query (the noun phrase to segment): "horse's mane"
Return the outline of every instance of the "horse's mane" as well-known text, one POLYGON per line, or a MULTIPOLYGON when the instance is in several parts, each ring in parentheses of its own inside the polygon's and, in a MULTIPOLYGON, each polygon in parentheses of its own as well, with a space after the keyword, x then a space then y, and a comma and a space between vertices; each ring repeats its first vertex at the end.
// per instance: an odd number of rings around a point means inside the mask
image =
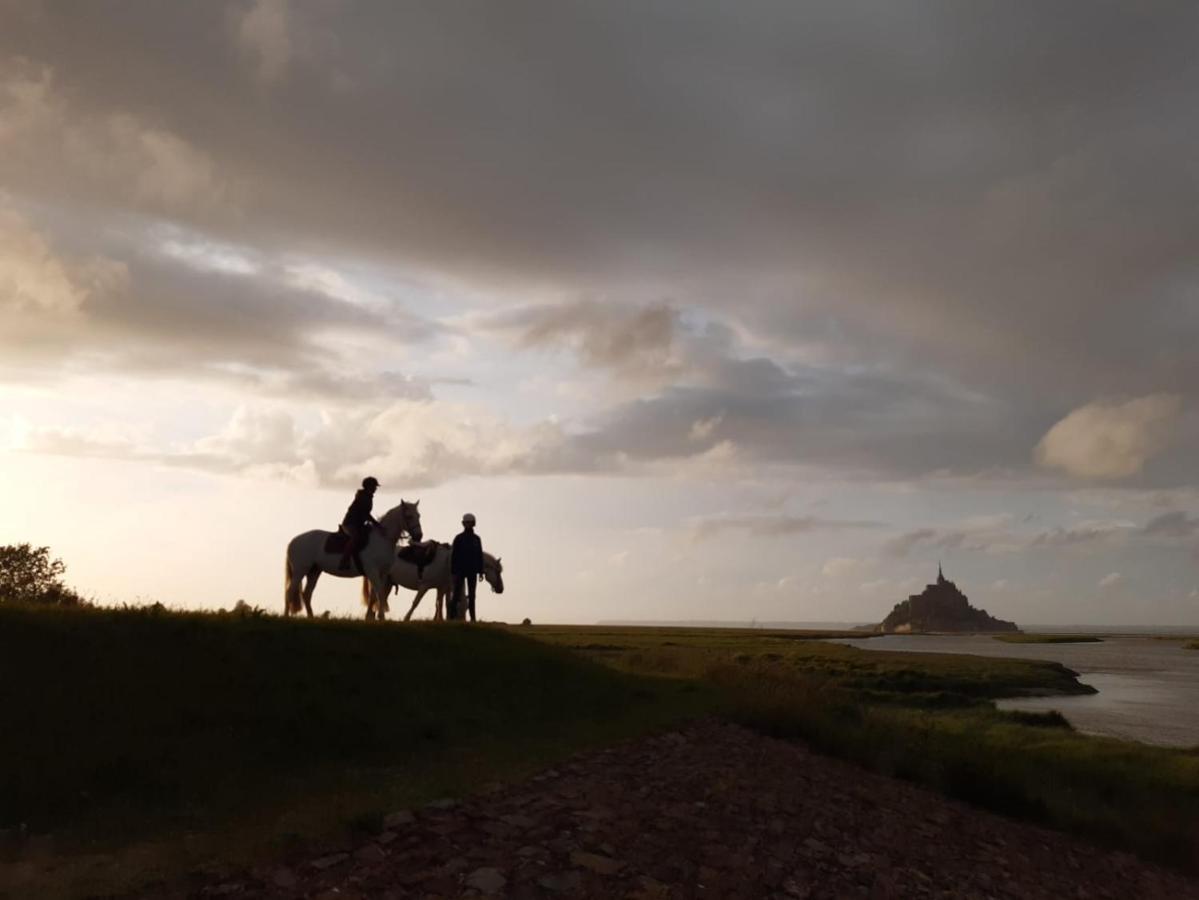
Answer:
POLYGON ((415 503, 402 500, 400 504, 386 511, 379 519, 379 524, 390 540, 394 536, 397 542, 401 532, 406 528, 403 516, 405 508, 416 509, 415 503))

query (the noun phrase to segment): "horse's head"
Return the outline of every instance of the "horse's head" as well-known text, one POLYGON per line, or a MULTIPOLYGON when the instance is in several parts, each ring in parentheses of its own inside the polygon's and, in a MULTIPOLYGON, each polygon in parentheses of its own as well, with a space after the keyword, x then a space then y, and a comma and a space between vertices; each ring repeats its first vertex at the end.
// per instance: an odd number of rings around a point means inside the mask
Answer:
POLYGON ((411 503, 401 500, 401 508, 403 517, 404 529, 409 535, 413 542, 421 542, 423 538, 423 532, 420 519, 419 500, 411 503))
POLYGON ((404 533, 408 534, 411 540, 418 542, 424 539, 420 521, 419 501, 411 502, 402 499, 400 504, 386 512, 380 521, 390 540, 397 542, 404 533))
POLYGON ((504 590, 504 586, 502 576, 502 563, 500 557, 495 557, 485 553, 484 556, 484 577, 495 593, 502 594, 504 590))

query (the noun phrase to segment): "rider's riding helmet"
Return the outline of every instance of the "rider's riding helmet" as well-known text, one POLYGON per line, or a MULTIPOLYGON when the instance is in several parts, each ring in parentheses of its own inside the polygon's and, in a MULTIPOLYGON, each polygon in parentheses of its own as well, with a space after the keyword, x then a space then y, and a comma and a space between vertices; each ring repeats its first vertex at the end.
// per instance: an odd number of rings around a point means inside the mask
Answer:
POLYGON ((462 525, 470 525, 472 526, 476 524, 476 520, 475 516, 471 513, 465 513, 462 519, 462 525))
POLYGON ((379 482, 373 477, 366 477, 362 483, 362 487, 368 489, 377 489, 379 486, 379 482))

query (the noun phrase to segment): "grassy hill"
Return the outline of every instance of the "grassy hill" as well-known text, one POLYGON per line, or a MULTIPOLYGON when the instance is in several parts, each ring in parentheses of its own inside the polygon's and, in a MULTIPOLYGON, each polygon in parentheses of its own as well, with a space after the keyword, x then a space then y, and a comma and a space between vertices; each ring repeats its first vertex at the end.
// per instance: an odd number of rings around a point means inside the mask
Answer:
POLYGON ((334 840, 354 829, 375 829, 387 812, 520 777, 581 749, 660 729, 699 714, 720 714, 777 737, 803 738, 818 749, 997 810, 1084 834, 1193 870, 1199 841, 1199 754, 1077 734, 1059 714, 1001 713, 991 701, 1000 696, 1087 692, 1071 671, 1053 662, 872 651, 816 640, 825 634, 767 630, 554 626, 533 627, 392 624, 135 611, 34 609, 0 606, 0 868, 0 898, 13 883, 12 896, 113 889, 215 863, 228 866, 304 851, 305 842, 334 840))
POLYGON ((176 870, 216 854, 230 860, 355 823, 366 826, 392 809, 479 787, 489 781, 517 776, 578 749, 644 732, 709 707, 712 693, 702 685, 619 673, 573 653, 488 627, 380 626, 366 623, 123 611, 34 609, 0 605, 0 701, 5 727, 0 730, 0 832, 51 836, 30 843, 45 848, 63 877, 103 879, 135 852, 140 870, 176 870))

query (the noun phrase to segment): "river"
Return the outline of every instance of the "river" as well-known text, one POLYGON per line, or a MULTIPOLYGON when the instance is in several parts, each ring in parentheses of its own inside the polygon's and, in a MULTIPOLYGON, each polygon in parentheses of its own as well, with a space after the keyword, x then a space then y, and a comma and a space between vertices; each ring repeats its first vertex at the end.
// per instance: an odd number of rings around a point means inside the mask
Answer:
POLYGON ((966 654, 1057 661, 1079 673, 1081 681, 1099 690, 1094 695, 999 700, 1000 709, 1058 710, 1080 731, 1170 746, 1199 746, 1199 650, 1186 650, 1181 641, 1131 636, 1104 636, 1102 643, 1042 644, 1017 644, 998 641, 990 636, 890 635, 881 637, 837 641, 863 649, 966 654))

